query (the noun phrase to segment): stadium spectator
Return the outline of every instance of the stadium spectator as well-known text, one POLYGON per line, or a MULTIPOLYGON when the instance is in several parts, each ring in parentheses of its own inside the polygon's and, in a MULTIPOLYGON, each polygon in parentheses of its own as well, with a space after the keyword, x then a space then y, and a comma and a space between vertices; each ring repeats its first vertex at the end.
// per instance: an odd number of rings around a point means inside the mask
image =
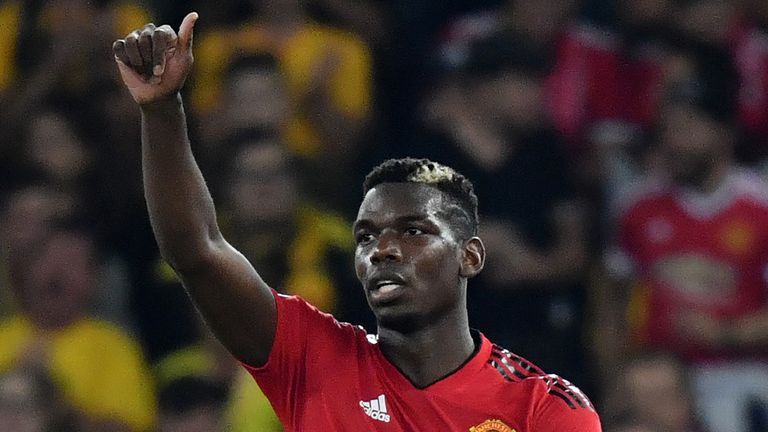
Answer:
MULTIPOLYGON (((269 92, 277 98, 257 110, 261 112, 269 107, 283 124, 279 125, 283 143, 305 162, 302 176, 306 178, 317 201, 341 211, 349 209, 353 205, 334 191, 350 180, 364 148, 360 137, 372 114, 372 64, 368 48, 353 34, 315 23, 307 15, 303 5, 295 0, 262 3, 259 18, 236 28, 218 28, 202 34, 199 45, 200 60, 195 69, 192 91, 192 106, 205 125, 217 122, 216 110, 223 108, 240 123, 250 116, 243 114, 255 109, 254 105, 242 106, 260 96, 259 92, 269 92), (262 61, 260 65, 239 58, 254 56, 262 61), (231 82, 221 79, 225 70, 233 73, 231 82), (262 72, 257 75, 248 75, 255 67, 262 72), (236 95, 235 99, 224 100, 225 96, 236 95)), ((213 132, 219 131, 229 121, 225 118, 213 132)))
POLYGON ((20 279, 27 272, 23 267, 36 246, 43 242, 56 220, 72 215, 75 210, 75 199, 65 193, 57 191, 44 179, 26 179, 22 184, 17 184, 3 194, 2 209, 0 220, 0 276, 0 316, 5 316, 14 310, 14 302, 11 295, 12 287, 18 284, 20 279))
POLYGON ((83 431, 149 431, 155 422, 153 381, 142 358, 141 348, 129 335, 112 325, 89 315, 89 307, 96 292, 96 280, 99 269, 99 256, 92 238, 81 229, 55 229, 39 243, 23 265, 23 274, 13 280, 18 284, 14 286, 19 312, 0 322, 0 371, 5 372, 30 362, 38 364, 60 383, 62 394, 66 401, 83 414, 83 431))
POLYGON ((224 406, 228 395, 227 385, 213 380, 191 376, 187 376, 170 382, 160 389, 158 396, 159 411, 158 432, 223 432, 232 430, 226 426, 224 419, 224 406))
POLYGON ((291 106, 284 76, 276 57, 268 53, 263 53, 240 58, 233 63, 224 75, 224 97, 221 108, 221 116, 218 120, 219 125, 215 128, 219 133, 215 135, 219 140, 225 139, 243 130, 255 129, 267 131, 277 131, 287 145, 291 153, 298 153, 297 149, 289 147, 293 144, 289 136, 291 125, 291 106))
POLYGON ((765 194, 766 186, 759 177, 736 166, 733 161, 733 127, 722 107, 728 100, 706 103, 707 98, 693 94, 670 101, 660 118, 658 149, 661 171, 627 193, 618 213, 618 250, 608 255, 608 264, 616 280, 624 280, 624 288, 616 288, 605 306, 615 321, 600 328, 607 332, 620 328, 629 306, 631 328, 616 334, 615 345, 626 347, 625 340, 645 349, 667 350, 680 356, 692 367, 693 394, 704 426, 711 430, 747 431, 745 409, 749 400, 768 400, 768 369, 764 360, 768 350, 768 308, 765 273, 768 257, 765 239, 768 234, 768 200, 765 194))
MULTIPOLYGON (((85 131, 76 123, 80 118, 67 113, 64 107, 45 106, 37 112, 31 113, 27 129, 27 136, 24 142, 24 158, 21 163, 28 165, 30 171, 37 171, 42 173, 51 183, 64 192, 80 198, 84 200, 95 185, 92 176, 95 163, 95 155, 88 140, 85 131)), ((88 207, 90 203, 80 202, 77 206, 88 207)))
POLYGON ((219 217, 223 231, 232 242, 254 265, 264 269, 262 276, 269 284, 286 293, 300 295, 322 310, 329 312, 352 311, 365 306, 358 290, 352 291, 355 281, 352 271, 342 271, 351 259, 353 246, 349 233, 349 224, 341 217, 309 204, 305 198, 299 176, 300 168, 277 138, 255 131, 246 131, 230 141, 226 147, 229 161, 225 163, 227 175, 221 192, 222 204, 219 217), (269 207, 258 204, 269 201, 269 207))
POLYGON ((621 417, 641 421, 653 430, 668 432, 701 432, 693 413, 691 390, 686 367, 671 355, 659 353, 640 354, 623 365, 618 381, 620 390, 614 396, 623 395, 615 401, 622 405, 621 417))
MULTIPOLYGON (((279 432, 283 429, 270 403, 248 373, 240 368, 238 364, 213 336, 207 328, 201 330, 197 341, 170 352, 159 360, 154 366, 158 387, 164 388, 177 381, 192 380, 205 380, 219 383, 227 389, 228 395, 221 408, 223 420, 229 432, 279 432)), ((173 288, 179 289, 178 282, 173 288)))
POLYGON ((235 28, 212 29, 201 35, 198 45, 200 59, 195 70, 192 106, 201 114, 210 113, 219 106, 222 100, 223 83, 220 79, 222 73, 240 55, 247 54, 270 53, 277 58, 286 82, 294 120, 288 141, 297 154, 305 156, 320 155, 326 153, 341 155, 355 150, 360 131, 371 113, 372 76, 370 55, 366 46, 352 34, 314 23, 309 19, 302 3, 296 0, 280 0, 260 3, 257 20, 235 28))
MULTIPOLYGON (((0 100, 5 108, 0 113, 0 121, 5 127, 0 130, 3 134, 23 123, 29 109, 39 106, 37 101, 45 99, 53 94, 66 96, 76 100, 84 95, 91 95, 105 82, 114 82, 115 76, 110 67, 108 50, 110 37, 116 31, 126 31, 147 20, 147 11, 135 2, 123 0, 89 1, 84 0, 44 1, 27 2, 12 0, 0 4, 0 92, 0 100), (72 25, 88 28, 88 32, 72 32, 72 25)), ((0 140, 0 148, 12 144, 16 141, 0 140)))

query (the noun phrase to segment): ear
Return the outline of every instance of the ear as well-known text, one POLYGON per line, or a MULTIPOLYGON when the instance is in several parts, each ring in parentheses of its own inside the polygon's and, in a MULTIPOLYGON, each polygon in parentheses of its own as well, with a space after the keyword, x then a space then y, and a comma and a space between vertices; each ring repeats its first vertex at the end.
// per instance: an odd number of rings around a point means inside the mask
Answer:
POLYGON ((471 278, 477 275, 483 269, 486 255, 485 247, 482 241, 479 237, 473 237, 468 240, 464 244, 462 260, 460 270, 460 276, 466 278, 471 278))

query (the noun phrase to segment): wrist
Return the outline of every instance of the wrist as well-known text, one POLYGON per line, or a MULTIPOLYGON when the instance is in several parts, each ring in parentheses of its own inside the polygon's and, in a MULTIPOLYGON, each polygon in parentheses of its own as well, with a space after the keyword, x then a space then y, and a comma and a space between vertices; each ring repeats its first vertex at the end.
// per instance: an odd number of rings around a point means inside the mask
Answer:
POLYGON ((156 111, 165 111, 170 108, 177 107, 182 105, 182 100, 180 92, 175 92, 170 94, 151 101, 145 102, 139 104, 140 108, 143 113, 150 113, 156 111))

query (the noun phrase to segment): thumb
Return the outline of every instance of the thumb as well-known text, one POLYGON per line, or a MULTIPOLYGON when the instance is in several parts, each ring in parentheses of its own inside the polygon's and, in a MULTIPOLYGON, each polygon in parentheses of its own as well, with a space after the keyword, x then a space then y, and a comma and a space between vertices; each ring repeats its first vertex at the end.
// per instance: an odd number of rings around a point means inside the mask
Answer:
POLYGON ((197 12, 191 12, 184 18, 179 28, 179 41, 182 49, 188 50, 192 48, 193 36, 193 29, 196 22, 199 16, 197 12))

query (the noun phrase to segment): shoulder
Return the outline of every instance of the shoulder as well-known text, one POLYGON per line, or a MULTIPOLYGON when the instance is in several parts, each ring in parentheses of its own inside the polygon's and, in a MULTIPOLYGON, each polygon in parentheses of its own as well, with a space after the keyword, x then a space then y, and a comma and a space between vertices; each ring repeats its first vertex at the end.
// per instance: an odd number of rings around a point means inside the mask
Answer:
POLYGON ((579 388, 560 376, 553 374, 548 374, 528 360, 494 344, 489 362, 507 383, 517 384, 518 389, 524 393, 524 403, 530 411, 529 415, 536 431, 555 431, 564 432, 568 431, 593 432, 600 431, 600 421, 594 406, 590 400, 579 388))
POLYGON ((669 184, 659 177, 649 176, 620 188, 613 205, 612 213, 620 220, 626 217, 630 214, 640 212, 647 208, 655 207, 661 201, 669 197, 670 189, 669 184))
POLYGON ((758 207, 768 209, 768 183, 761 176, 754 172, 746 169, 739 169, 729 175, 728 181, 730 186, 729 191, 733 196, 746 201, 758 207))
POLYGON ((331 314, 323 312, 299 296, 274 293, 278 314, 278 330, 288 332, 288 327, 298 328, 296 330, 313 337, 319 337, 323 335, 337 338, 366 340, 367 333, 362 327, 338 320, 331 314))
POLYGON ((97 347, 104 352, 109 352, 113 354, 127 355, 138 358, 142 357, 140 344, 134 337, 120 327, 110 322, 94 318, 85 318, 73 324, 64 331, 60 333, 62 339, 74 346, 86 344, 97 347))
POLYGON ((32 327, 28 319, 26 319, 23 315, 19 314, 14 314, 4 319, 0 319, 0 335, 16 334, 23 333, 27 333, 32 331, 32 327))
POLYGON ((281 294, 273 291, 277 309, 277 328, 274 341, 268 360, 263 366, 257 367, 243 363, 247 370, 263 384, 265 380, 277 382, 286 377, 316 375, 338 365, 339 360, 357 357, 368 343, 366 331, 361 327, 339 321, 330 314, 322 312, 298 296, 281 294), (311 362, 305 361, 308 357, 312 358, 311 362))

